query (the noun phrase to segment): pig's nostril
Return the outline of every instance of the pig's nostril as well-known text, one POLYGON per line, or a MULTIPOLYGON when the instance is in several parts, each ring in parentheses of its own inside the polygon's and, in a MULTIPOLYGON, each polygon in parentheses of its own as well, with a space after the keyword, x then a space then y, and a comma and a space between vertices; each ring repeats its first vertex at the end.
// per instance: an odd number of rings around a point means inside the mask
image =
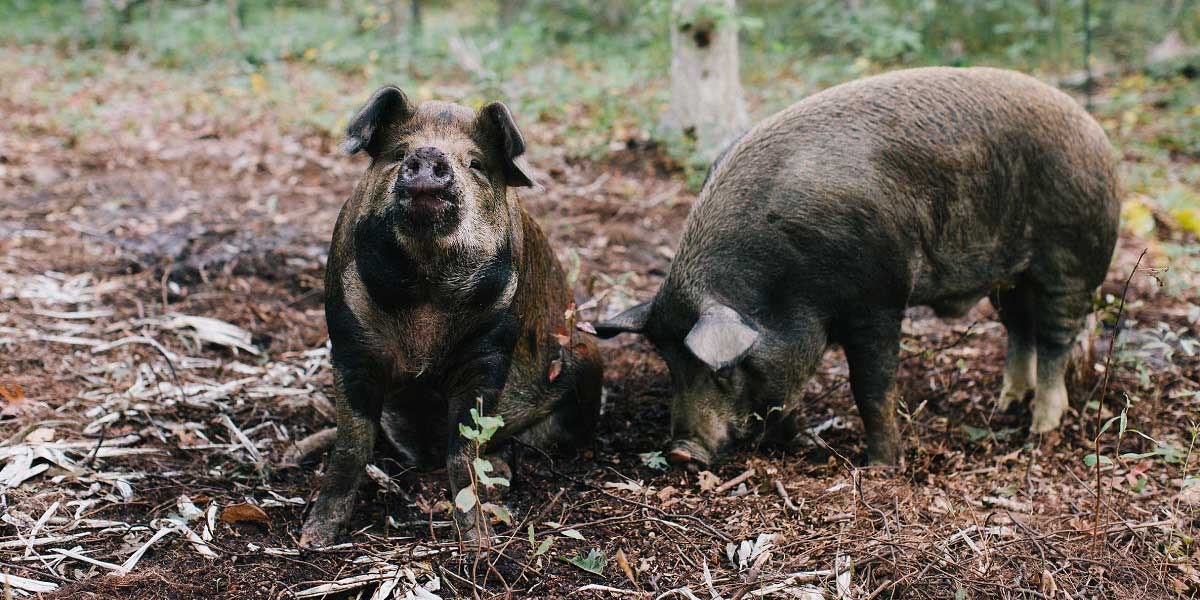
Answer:
POLYGON ((439 179, 445 179, 449 172, 448 164, 442 161, 439 161, 434 164, 433 169, 433 173, 435 177, 439 179))

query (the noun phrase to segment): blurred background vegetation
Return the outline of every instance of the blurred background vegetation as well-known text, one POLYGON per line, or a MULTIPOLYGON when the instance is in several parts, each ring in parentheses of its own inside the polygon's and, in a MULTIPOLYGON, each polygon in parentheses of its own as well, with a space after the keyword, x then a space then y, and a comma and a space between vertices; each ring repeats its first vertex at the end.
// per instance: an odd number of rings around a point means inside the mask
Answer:
MULTIPOLYGON (((280 88, 288 64, 305 64, 316 87, 324 76, 351 75, 361 80, 362 90, 386 80, 410 88, 425 88, 467 103, 503 96, 523 119, 568 119, 573 151, 603 151, 608 145, 603 132, 635 133, 651 128, 666 99, 665 77, 671 53, 667 32, 671 0, 482 0, 478 1, 264 0, 0 0, 0 38, 19 44, 39 44, 70 56, 65 69, 86 69, 89 52, 100 50, 129 52, 148 65, 207 77, 211 84, 250 85, 259 96, 280 88)), ((819 87, 887 68, 936 64, 989 64, 1059 75, 1081 70, 1084 58, 1083 0, 811 0, 741 0, 738 4, 743 84, 749 92, 752 114, 759 119, 819 87)), ((1173 37, 1186 48, 1200 40, 1200 7, 1195 0, 1090 0, 1094 64, 1126 72, 1149 66, 1151 51, 1173 37)), ((346 115, 318 105, 301 107, 302 118, 319 127, 335 128, 346 115)), ((1184 58, 1160 66, 1176 72, 1197 66, 1184 58)))
MULTIPOLYGON (((41 101, 49 103, 88 81, 155 77, 163 94, 179 94, 189 113, 223 115, 218 126, 236 130, 240 123, 265 119, 335 137, 355 107, 380 83, 396 83, 418 98, 436 97, 476 105, 487 99, 504 99, 533 134, 532 154, 551 153, 573 159, 598 159, 634 149, 652 148, 695 186, 706 165, 690 159, 696 149, 656 129, 669 97, 669 0, 293 0, 273 3, 265 0, 0 0, 0 35, 8 63, 51 62, 62 79, 35 84, 41 101)), ((1085 45, 1084 0, 742 0, 737 3, 742 82, 753 121, 763 117, 824 86, 889 69, 933 64, 1006 66, 1026 71, 1080 93, 1085 45)), ((1200 52, 1200 0, 1089 0, 1092 64, 1098 82, 1093 110, 1126 157, 1127 184, 1135 199, 1126 209, 1127 228, 1145 236, 1172 218, 1171 228, 1200 233, 1200 52)), ((108 114, 102 103, 64 103, 54 118, 68 137, 146 126, 147 115, 108 114)), ((113 85, 113 90, 130 89, 145 94, 146 87, 113 85)))

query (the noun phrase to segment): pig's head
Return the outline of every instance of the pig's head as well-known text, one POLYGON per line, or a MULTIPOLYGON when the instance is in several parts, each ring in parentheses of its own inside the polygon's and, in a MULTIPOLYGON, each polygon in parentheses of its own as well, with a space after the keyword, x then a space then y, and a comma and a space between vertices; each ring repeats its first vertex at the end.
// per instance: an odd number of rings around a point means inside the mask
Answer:
POLYGON ((661 291, 656 299, 636 306, 596 326, 598 337, 606 338, 627 332, 643 334, 653 343, 669 367, 674 390, 672 405, 672 442, 667 458, 673 463, 690 467, 699 467, 714 463, 733 441, 745 434, 759 409, 760 401, 769 384, 764 366, 766 343, 761 339, 760 328, 749 318, 717 299, 707 298, 692 302, 671 298, 661 291))
POLYGON ((384 220, 399 238, 453 245, 474 244, 505 230, 510 226, 506 187, 534 186, 523 163, 524 141, 507 107, 497 101, 482 107, 478 112, 457 104, 429 101, 414 105, 396 86, 381 87, 350 122, 342 149, 350 155, 364 150, 373 160, 359 187, 366 205, 363 213, 384 220))

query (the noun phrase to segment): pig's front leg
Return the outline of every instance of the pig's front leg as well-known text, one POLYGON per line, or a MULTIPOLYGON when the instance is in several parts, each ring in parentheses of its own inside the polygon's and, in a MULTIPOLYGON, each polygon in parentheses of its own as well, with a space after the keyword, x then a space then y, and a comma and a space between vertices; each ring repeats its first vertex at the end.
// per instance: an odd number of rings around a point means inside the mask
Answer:
MULTIPOLYGON (((486 548, 491 537, 491 530, 487 515, 479 508, 488 496, 474 473, 474 460, 480 456, 479 444, 461 435, 460 425, 477 430, 481 429, 472 418, 471 409, 482 405, 479 415, 492 415, 508 374, 510 358, 507 354, 491 353, 477 358, 461 370, 452 383, 449 398, 449 426, 446 463, 452 497, 454 521, 462 541, 486 548), (468 511, 462 511, 454 501, 463 488, 473 488, 476 500, 468 511)), ((493 437, 500 435, 498 431, 493 437)))
POLYGON ((841 341, 848 361, 850 382, 855 401, 864 423, 867 446, 867 459, 870 464, 896 464, 900 457, 899 435, 896 419, 896 405, 892 390, 897 368, 902 312, 885 310, 858 319, 845 330, 841 341))
POLYGON ((364 377, 353 372, 345 372, 335 367, 335 380, 337 419, 336 440, 326 468, 321 490, 303 527, 300 542, 301 547, 312 548, 332 545, 352 515, 358 486, 373 449, 379 420, 380 404, 377 396, 364 377))

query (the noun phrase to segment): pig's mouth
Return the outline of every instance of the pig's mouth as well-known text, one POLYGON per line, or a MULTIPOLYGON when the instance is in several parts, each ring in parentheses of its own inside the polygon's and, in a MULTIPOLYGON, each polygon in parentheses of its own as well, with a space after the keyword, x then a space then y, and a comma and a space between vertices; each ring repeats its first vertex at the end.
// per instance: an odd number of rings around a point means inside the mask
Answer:
POLYGON ((460 206, 454 195, 448 191, 442 192, 422 192, 412 193, 406 190, 397 190, 397 198, 396 207, 403 223, 410 234, 421 236, 439 236, 451 233, 457 225, 459 218, 460 206))
POLYGON ((432 193, 419 193, 408 196, 409 211, 439 212, 446 209, 448 206, 454 204, 451 200, 440 194, 432 193))

